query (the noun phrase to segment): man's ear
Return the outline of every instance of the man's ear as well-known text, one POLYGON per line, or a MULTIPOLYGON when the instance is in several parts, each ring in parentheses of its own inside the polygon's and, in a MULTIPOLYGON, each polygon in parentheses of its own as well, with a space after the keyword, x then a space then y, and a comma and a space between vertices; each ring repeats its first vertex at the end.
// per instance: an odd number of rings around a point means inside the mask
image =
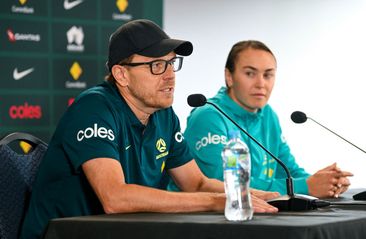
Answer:
POLYGON ((113 76, 116 81, 116 83, 122 86, 127 86, 128 84, 128 74, 127 69, 123 66, 118 65, 114 65, 111 69, 111 72, 113 76))
POLYGON ((225 70, 225 81, 227 88, 231 88, 233 84, 232 74, 226 67, 225 70))

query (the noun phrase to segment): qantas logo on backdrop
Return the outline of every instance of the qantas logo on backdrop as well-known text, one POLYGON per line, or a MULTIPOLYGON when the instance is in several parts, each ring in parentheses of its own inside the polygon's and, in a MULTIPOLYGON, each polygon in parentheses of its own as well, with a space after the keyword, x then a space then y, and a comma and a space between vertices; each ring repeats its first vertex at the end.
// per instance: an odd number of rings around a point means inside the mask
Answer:
POLYGON ((93 127, 89 127, 83 130, 79 130, 76 137, 78 142, 80 142, 85 139, 96 138, 103 138, 101 139, 107 138, 111 141, 113 141, 115 138, 114 133, 111 129, 107 129, 104 127, 98 127, 97 123, 94 123, 93 127))
POLYGON ((9 111, 9 115, 11 119, 40 119, 42 116, 42 107, 39 105, 29 105, 28 102, 26 102, 22 105, 14 105, 10 106, 9 111))
POLYGON ((219 144, 223 144, 223 145, 227 144, 227 138, 225 135, 221 135, 211 134, 211 132, 208 132, 208 135, 203 137, 198 141, 196 142, 195 146, 196 150, 200 150, 203 147, 205 147, 211 144, 215 144, 215 145, 219 144))
POLYGON ((78 27, 74 26, 68 30, 66 34, 68 43, 67 48, 68 52, 69 51, 83 52, 84 50, 83 39, 84 41, 84 33, 82 27, 78 27))
POLYGON ((15 68, 13 72, 13 79, 15 80, 19 80, 23 78, 28 75, 34 71, 34 68, 30 68, 22 71, 18 71, 18 68, 15 68))
POLYGON ((10 42, 21 41, 32 41, 39 42, 41 40, 41 36, 39 34, 23 33, 14 33, 12 29, 8 29, 7 32, 8 38, 10 42))
POLYGON ((75 1, 68 0, 64 0, 64 1, 63 5, 65 10, 69 10, 77 6, 83 2, 83 0, 73 0, 75 1))

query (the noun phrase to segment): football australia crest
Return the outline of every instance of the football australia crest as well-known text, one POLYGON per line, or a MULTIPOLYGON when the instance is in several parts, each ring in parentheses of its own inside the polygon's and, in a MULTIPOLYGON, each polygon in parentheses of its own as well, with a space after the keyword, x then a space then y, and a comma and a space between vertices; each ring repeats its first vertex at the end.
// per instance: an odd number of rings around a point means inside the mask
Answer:
POLYGON ((161 138, 159 138, 156 142, 156 149, 161 153, 157 155, 156 158, 157 159, 159 159, 167 155, 168 155, 169 152, 167 150, 167 146, 165 141, 161 138))

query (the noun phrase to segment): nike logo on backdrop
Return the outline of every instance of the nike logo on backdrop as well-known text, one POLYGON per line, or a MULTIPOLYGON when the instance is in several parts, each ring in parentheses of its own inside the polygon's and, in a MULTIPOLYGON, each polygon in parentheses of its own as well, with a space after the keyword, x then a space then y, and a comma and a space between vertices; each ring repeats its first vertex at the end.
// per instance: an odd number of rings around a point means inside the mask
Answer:
POLYGON ((64 0, 64 9, 69 10, 75 7, 83 2, 83 0, 76 0, 74 1, 64 0))
POLYGON ((30 68, 26 70, 20 72, 19 73, 17 68, 16 67, 13 72, 13 76, 14 80, 19 80, 23 78, 29 74, 34 71, 34 68, 30 68))

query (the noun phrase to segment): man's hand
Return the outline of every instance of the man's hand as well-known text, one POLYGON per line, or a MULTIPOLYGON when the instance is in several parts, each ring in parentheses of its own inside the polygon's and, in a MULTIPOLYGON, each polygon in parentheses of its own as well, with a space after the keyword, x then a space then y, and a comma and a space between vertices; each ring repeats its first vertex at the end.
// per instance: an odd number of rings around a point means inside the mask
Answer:
POLYGON ((313 196, 321 198, 332 197, 337 197, 348 189, 350 183, 347 177, 354 175, 346 171, 342 171, 335 163, 328 166, 318 171, 307 179, 307 182, 309 190, 309 194, 313 196))
POLYGON ((278 209, 270 205, 266 202, 264 201, 267 200, 272 199, 280 196, 281 195, 277 192, 269 192, 260 190, 252 189, 250 191, 251 193, 252 203, 254 211, 254 212, 259 213, 273 213, 278 212, 278 209))
POLYGON ((253 189, 250 189, 251 194, 257 197, 266 201, 272 199, 279 197, 281 195, 277 192, 272 192, 266 191, 255 189, 251 188, 253 189))

